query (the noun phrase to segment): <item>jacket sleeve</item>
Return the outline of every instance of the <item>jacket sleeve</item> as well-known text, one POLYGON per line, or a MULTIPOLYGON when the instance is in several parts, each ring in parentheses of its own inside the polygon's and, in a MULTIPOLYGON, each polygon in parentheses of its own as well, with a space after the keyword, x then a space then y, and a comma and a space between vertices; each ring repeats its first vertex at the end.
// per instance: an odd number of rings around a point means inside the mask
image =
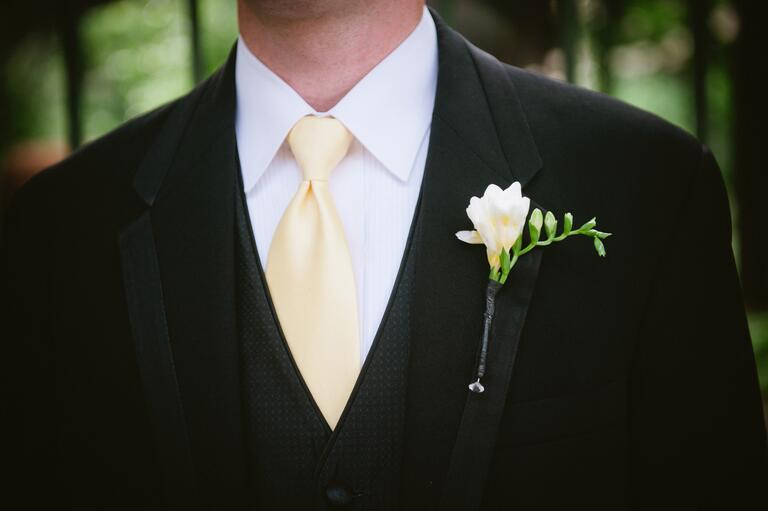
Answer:
POLYGON ((708 148, 703 147, 699 168, 692 174, 689 191, 676 210, 667 212, 669 232, 659 234, 659 240, 668 240, 662 246, 648 240, 648 246, 661 253, 654 276, 653 289, 645 310, 640 336, 633 355, 629 391, 629 422, 630 496, 632 509, 672 508, 689 509, 749 509, 765 491, 766 473, 766 434, 752 348, 731 245, 731 223, 727 195, 717 163, 708 148))

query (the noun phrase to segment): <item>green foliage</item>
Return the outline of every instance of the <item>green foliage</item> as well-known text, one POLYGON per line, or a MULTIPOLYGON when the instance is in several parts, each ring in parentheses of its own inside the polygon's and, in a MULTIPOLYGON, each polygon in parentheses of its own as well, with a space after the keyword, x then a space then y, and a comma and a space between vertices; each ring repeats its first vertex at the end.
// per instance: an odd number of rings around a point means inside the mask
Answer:
POLYGON ((756 313, 749 314, 749 323, 753 346, 754 351, 757 364, 758 376, 763 396, 768 397, 768 312, 756 313))
POLYGON ((656 42, 661 41, 671 30, 687 25, 687 15, 685 2, 670 0, 635 0, 627 2, 627 11, 622 21, 619 42, 631 42, 640 40, 656 42))
MULTIPOLYGON (((692 89, 694 44, 686 2, 678 0, 626 0, 626 8, 618 28, 614 33, 613 46, 607 50, 610 55, 611 94, 639 107, 657 114, 690 132, 695 132, 694 94, 692 89)), ((709 121, 707 143, 715 152, 727 182, 731 182, 732 152, 732 85, 729 59, 732 41, 720 40, 711 32, 712 43, 708 45, 707 94, 709 121)), ((732 2, 725 0, 716 0, 713 5, 727 9, 732 2)), ((714 31, 713 16, 710 20, 710 31, 714 31)))
POLYGON ((694 130, 695 123, 693 105, 688 77, 684 76, 652 73, 648 75, 622 77, 618 76, 614 81, 614 87, 613 94, 623 100, 646 110, 662 115, 665 119, 690 132, 694 130))
POLYGON ((226 60, 227 56, 232 48, 238 33, 236 18, 236 0, 200 0, 200 14, 203 45, 203 54, 207 72, 211 73, 215 70, 226 60))
POLYGON ((102 134, 129 118, 151 109, 180 95, 189 88, 191 77, 188 34, 181 9, 184 3, 177 0, 154 0, 150 1, 120 1, 92 10, 83 20, 81 29, 87 60, 88 71, 85 78, 84 102, 85 135, 88 140, 102 134))
MULTIPOLYGON (((51 35, 34 34, 23 41, 6 63, 3 70, 8 79, 4 85, 9 98, 9 113, 12 119, 13 129, 11 135, 14 140, 64 138, 65 126, 65 114, 64 63, 58 48, 56 38, 51 35)), ((3 146, 11 141, 3 140, 3 146)))
MULTIPOLYGON (((96 137, 127 119, 158 106, 183 94, 194 85, 191 61, 190 27, 186 0, 124 0, 106 5, 89 13, 84 20, 82 31, 86 44, 89 70, 86 77, 85 104, 86 138, 96 137)), ((208 73, 218 68, 225 59, 237 36, 235 9, 236 1, 201 0, 199 16, 204 60, 208 73)))
MULTIPOLYGON (((80 30, 86 67, 82 96, 85 140, 100 136, 130 118, 152 109, 183 94, 193 86, 189 19, 186 0, 120 0, 90 10, 82 20, 80 30)), ((65 138, 64 74, 62 52, 54 35, 31 34, 9 59, 3 71, 11 78, 6 85, 11 101, 14 124, 13 139, 20 140, 35 138, 65 138)), ((219 67, 226 58, 237 37, 235 0, 200 0, 200 10, 203 56, 208 74, 219 67)))

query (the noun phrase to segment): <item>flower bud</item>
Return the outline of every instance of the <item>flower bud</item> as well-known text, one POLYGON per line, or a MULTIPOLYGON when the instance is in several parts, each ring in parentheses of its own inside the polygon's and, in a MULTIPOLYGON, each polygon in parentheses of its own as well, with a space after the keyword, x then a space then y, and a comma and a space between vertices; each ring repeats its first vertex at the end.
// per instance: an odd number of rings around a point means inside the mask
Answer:
POLYGON ((605 257, 606 253, 603 243, 599 237, 594 237, 594 245, 598 255, 601 257, 605 257))
POLYGON ((553 237, 555 233, 557 225, 557 221, 554 215, 551 211, 548 211, 544 217, 544 221, 545 231, 548 238, 553 237))
POLYGON ((585 232, 591 229, 596 226, 596 218, 593 217, 593 218, 584 224, 579 228, 579 231, 584 232, 585 232))
POLYGON ((537 208, 535 208, 532 213, 529 220, 529 231, 531 239, 531 243, 535 243, 539 240, 541 229, 543 222, 543 216, 541 210, 537 208))
POLYGON ((573 215, 569 212, 564 215, 563 228, 563 235, 567 236, 571 231, 572 230, 573 220, 573 215))

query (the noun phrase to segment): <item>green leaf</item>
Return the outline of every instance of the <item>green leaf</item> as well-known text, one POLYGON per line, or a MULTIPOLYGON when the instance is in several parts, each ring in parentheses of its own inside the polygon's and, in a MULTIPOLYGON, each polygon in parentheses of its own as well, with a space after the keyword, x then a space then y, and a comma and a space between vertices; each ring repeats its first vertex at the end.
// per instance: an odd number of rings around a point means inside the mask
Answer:
POLYGON ((502 277, 508 274, 510 270, 510 255, 506 250, 502 249, 500 257, 501 269, 502 277))
POLYGON ((544 224, 547 238, 552 238, 555 234, 556 229, 557 225, 557 221, 554 215, 551 211, 548 211, 544 218, 544 224))
POLYGON ((565 212, 563 223, 563 231, 562 236, 567 236, 571 231, 573 223, 573 218, 572 214, 570 212, 566 213, 565 212))
POLYGON ((585 232, 590 230, 591 229, 596 226, 596 218, 593 217, 593 218, 581 226, 578 230, 581 232, 585 232))
POLYGON ((594 245, 597 252, 600 257, 605 257, 606 253, 603 243, 599 237, 594 237, 594 245))
POLYGON ((604 239, 612 235, 612 233, 609 233, 596 230, 593 229, 592 232, 594 235, 595 236, 601 239, 604 239))
POLYGON ((523 239, 522 232, 518 236, 515 242, 512 247, 512 252, 516 254, 519 253, 522 247, 522 243, 523 239))
POLYGON ((532 213, 529 222, 529 231, 531 240, 530 244, 535 244, 539 240, 541 229, 543 222, 543 217, 542 213, 540 209, 536 208, 532 213))

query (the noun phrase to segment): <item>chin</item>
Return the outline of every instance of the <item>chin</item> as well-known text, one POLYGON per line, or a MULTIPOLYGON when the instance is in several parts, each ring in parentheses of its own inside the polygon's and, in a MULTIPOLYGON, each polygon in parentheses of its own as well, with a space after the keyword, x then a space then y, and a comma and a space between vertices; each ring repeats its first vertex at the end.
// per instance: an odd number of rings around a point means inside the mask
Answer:
POLYGON ((366 3, 359 0, 238 0, 241 6, 246 8, 258 16, 289 20, 309 19, 334 13, 347 11, 351 8, 366 3))

